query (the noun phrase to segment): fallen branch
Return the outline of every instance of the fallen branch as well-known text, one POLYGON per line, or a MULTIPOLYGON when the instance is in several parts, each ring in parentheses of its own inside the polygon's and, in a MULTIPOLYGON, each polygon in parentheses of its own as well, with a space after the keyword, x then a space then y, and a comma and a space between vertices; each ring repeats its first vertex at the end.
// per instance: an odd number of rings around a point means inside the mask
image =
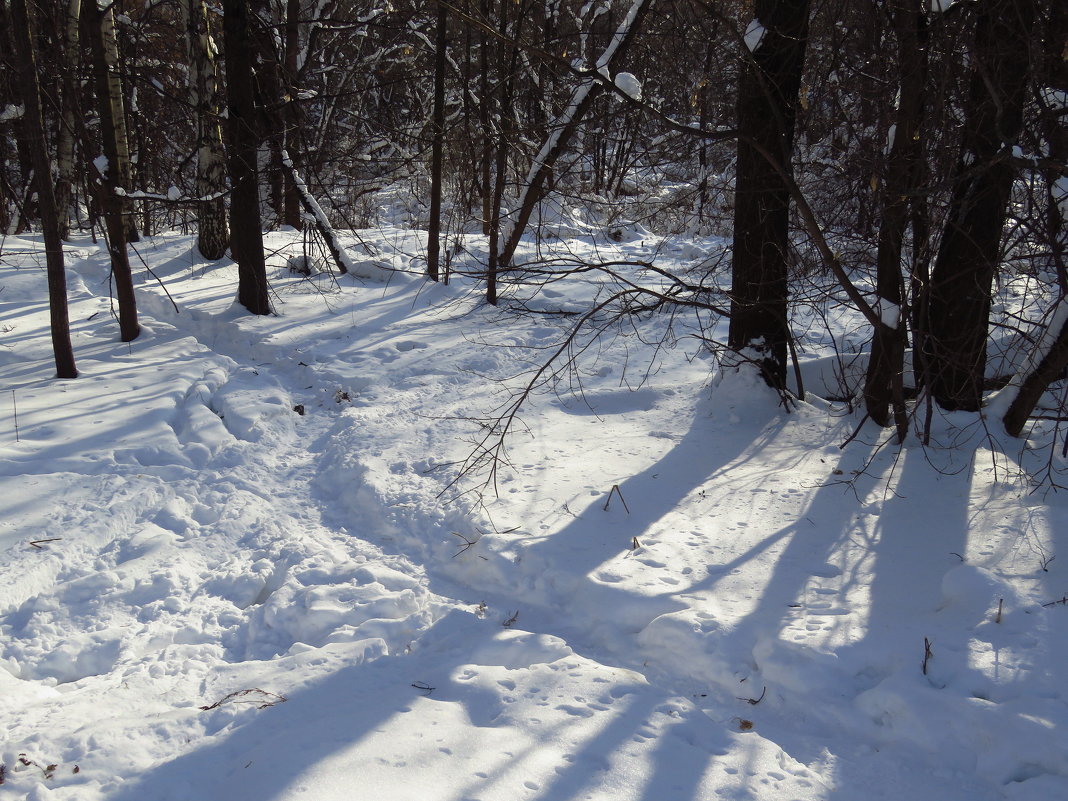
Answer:
MULTIPOLYGON (((245 696, 255 694, 259 694, 261 703, 260 702, 256 709, 265 709, 287 701, 288 699, 283 696, 256 688, 251 688, 232 692, 213 704, 199 707, 202 711, 207 711, 218 708, 229 701, 234 701, 245 696)), ((251 699, 248 703, 256 703, 256 699, 251 699)))
POLYGON ((295 166, 287 152, 282 150, 282 164, 289 173, 302 205, 314 221, 317 229, 324 240, 339 270, 343 274, 356 271, 354 264, 341 244, 325 213, 297 172, 295 166))

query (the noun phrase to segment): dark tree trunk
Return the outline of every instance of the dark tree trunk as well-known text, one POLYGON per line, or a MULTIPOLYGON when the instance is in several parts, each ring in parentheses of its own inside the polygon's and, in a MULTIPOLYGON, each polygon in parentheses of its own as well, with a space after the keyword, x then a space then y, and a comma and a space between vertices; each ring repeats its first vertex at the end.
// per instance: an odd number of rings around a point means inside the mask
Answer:
POLYGON ((780 171, 790 172, 795 119, 808 30, 808 0, 756 0, 755 16, 765 31, 742 70, 737 103, 738 149, 735 197, 731 303, 731 316, 728 340, 732 348, 751 351, 770 387, 785 388, 789 332, 787 316, 789 189, 780 171))
MULTIPOLYGON (((7 158, 0 167, 4 172, 0 176, 0 202, 4 204, 0 214, 0 221, 4 222, 3 234, 11 230, 17 234, 28 229, 29 221, 38 216, 30 187, 33 170, 29 144, 26 139, 25 126, 14 123, 15 153, 21 183, 8 171, 9 165, 7 158), (13 209, 16 216, 13 226, 8 217, 8 209, 13 209)), ((0 102, 9 103, 13 106, 23 105, 22 94, 26 89, 16 77, 21 75, 20 60, 13 51, 15 30, 8 18, 8 6, 0 1, 0 85, 5 90, 0 98, 0 102)), ((0 147, 4 144, 4 139, 0 136, 0 147)))
POLYGON ((112 12, 110 7, 103 12, 96 2, 83 3, 82 12, 90 42, 99 112, 103 153, 107 163, 100 184, 101 190, 99 194, 103 209, 113 276, 119 311, 120 340, 126 342, 136 339, 140 332, 132 274, 128 255, 127 240, 132 227, 129 202, 115 190, 123 184, 121 164, 129 162, 124 154, 124 127, 117 124, 122 114, 121 96, 108 55, 108 30, 113 41, 113 23, 109 23, 107 18, 112 12))
MULTIPOLYGON (((300 0, 287 0, 286 10, 284 60, 282 75, 285 87, 285 95, 283 99, 282 116, 284 124, 284 150, 296 170, 302 166, 300 139, 299 135, 302 116, 299 102, 298 65, 300 46, 299 28, 301 8, 300 0)), ((300 194, 289 169, 284 172, 282 223, 299 230, 303 227, 301 212, 302 204, 300 194)))
POLYGON ((973 66, 961 151, 951 205, 931 280, 928 307, 929 327, 923 345, 927 385, 936 402, 946 410, 977 411, 982 404, 992 280, 998 263, 1003 226, 1014 173, 1008 157, 1020 133, 1029 71, 1029 42, 1035 15, 1035 0, 985 0, 973 8, 977 16, 973 66))
POLYGON ((445 76, 447 60, 447 25, 448 19, 447 8, 444 3, 438 3, 437 8, 434 87, 432 119, 433 136, 432 147, 430 200, 427 249, 427 274, 430 279, 436 281, 440 280, 439 268, 441 216, 443 151, 445 120, 445 76))
POLYGON ((274 13, 270 0, 245 0, 247 19, 247 39, 245 44, 249 57, 257 116, 258 144, 266 145, 268 154, 265 178, 268 189, 268 200, 276 221, 283 221, 285 210, 285 171, 282 162, 283 141, 285 132, 279 61, 274 36, 274 13))
POLYGON ((921 152, 920 126, 924 112, 924 91, 927 75, 923 0, 891 0, 890 9, 898 46, 899 101, 895 122, 895 130, 882 191, 883 205, 878 241, 876 293, 885 324, 874 329, 865 388, 866 411, 876 424, 887 427, 891 421, 891 405, 900 441, 908 430, 902 383, 906 342, 905 316, 901 310, 903 299, 902 246, 910 212, 911 198, 919 188, 921 152))
POLYGON ((34 167, 34 172, 46 252, 46 263, 50 310, 51 335, 58 378, 74 378, 78 376, 70 337, 65 273, 59 224, 50 178, 51 172, 43 123, 34 44, 33 27, 25 0, 11 0, 12 31, 20 68, 19 72, 25 106, 22 122, 34 167))
POLYGON ((1068 320, 1064 314, 1060 314, 1054 322, 1059 326, 1058 330, 1048 330, 1044 333, 1041 345, 1042 351, 1032 356, 1032 362, 1014 381, 1010 389, 1015 388, 1015 392, 1002 420, 1008 434, 1014 436, 1020 436, 1028 419, 1046 390, 1051 383, 1061 377, 1068 366, 1068 320))
POLYGON ((63 35, 62 42, 64 65, 62 69, 61 90, 61 115, 57 137, 57 180, 55 190, 55 199, 61 236, 65 241, 70 235, 70 208, 74 197, 75 177, 75 160, 76 122, 80 112, 78 98, 78 80, 80 57, 80 28, 81 0, 66 0, 60 3, 63 35))
POLYGON ((232 188, 230 220, 232 251, 238 264, 239 283, 237 300, 253 314, 266 314, 270 312, 263 245, 259 200, 257 160, 258 141, 254 86, 249 36, 249 14, 246 0, 224 0, 224 44, 226 59, 229 146, 228 161, 232 188))

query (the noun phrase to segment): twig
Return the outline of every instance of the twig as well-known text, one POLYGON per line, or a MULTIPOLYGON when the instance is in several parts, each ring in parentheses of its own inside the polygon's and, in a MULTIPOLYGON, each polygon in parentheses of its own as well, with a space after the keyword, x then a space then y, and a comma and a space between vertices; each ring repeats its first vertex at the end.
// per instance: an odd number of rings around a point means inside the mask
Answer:
POLYGON ((256 693, 260 695, 263 702, 258 705, 256 709, 263 709, 271 707, 277 704, 286 702, 288 699, 283 696, 256 688, 251 688, 232 692, 213 704, 199 707, 202 711, 208 711, 219 707, 225 703, 242 697, 256 693))
POLYGON ((17 406, 16 401, 15 390, 11 389, 14 417, 15 439, 16 443, 20 441, 19 434, 18 422, 17 417, 17 406))
POLYGON ((999 625, 1002 621, 1003 609, 1004 600, 1002 597, 999 601, 998 609, 995 618, 995 623, 999 625))
POLYGON ((519 609, 514 614, 502 623, 502 626, 508 628, 515 624, 517 622, 519 615, 519 609))
POLYGON ((749 704, 754 706, 760 703, 766 695, 767 688, 765 684, 759 697, 755 698, 741 698, 740 696, 738 700, 745 700, 749 704))
POLYGON ((62 539, 61 537, 55 537, 51 538, 48 538, 31 541, 30 540, 29 545, 39 550, 43 550, 43 544, 51 542, 58 541, 62 539))
POLYGON ((922 673, 926 676, 928 672, 928 664, 933 655, 931 647, 931 643, 927 637, 924 637, 924 644, 925 652, 922 664, 922 673))
POLYGON ((459 538, 464 544, 457 552, 453 554, 452 558, 455 558, 468 550, 473 546, 478 543, 482 536, 484 536, 484 532, 479 531, 479 536, 472 539, 459 532, 452 531, 451 534, 459 538))
POLYGON ((869 418, 869 414, 865 414, 851 435, 843 442, 839 445, 839 449, 842 450, 859 435, 860 432, 869 418))
POLYGON ((420 681, 415 681, 410 686, 425 692, 428 697, 436 688, 424 682, 420 681))
POLYGON ((1063 605, 1068 605, 1068 594, 1067 594, 1061 598, 1061 599, 1049 602, 1042 605, 1045 608, 1051 607, 1058 604, 1063 605))
POLYGON ((613 484, 611 488, 603 508, 604 511, 608 511, 610 503, 613 493, 617 494, 624 507, 625 511, 630 515, 630 510, 622 494, 618 484, 613 484))
POLYGON ((131 242, 129 245, 146 270, 156 281, 165 294, 167 298, 171 303, 176 314, 180 314, 180 310, 176 302, 163 282, 160 278, 151 268, 141 255, 134 245, 131 242))

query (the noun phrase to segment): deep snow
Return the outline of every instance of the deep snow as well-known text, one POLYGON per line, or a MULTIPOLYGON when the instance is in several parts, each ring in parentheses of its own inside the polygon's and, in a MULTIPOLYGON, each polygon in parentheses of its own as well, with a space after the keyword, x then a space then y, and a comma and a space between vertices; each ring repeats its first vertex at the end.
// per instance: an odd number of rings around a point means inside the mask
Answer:
MULTIPOLYGON (((252 318, 234 307, 236 267, 199 260, 188 236, 162 235, 135 246, 157 278, 137 269, 143 336, 123 345, 109 311, 106 251, 86 239, 67 248, 78 380, 53 379, 41 243, 37 237, 6 237, 0 251, 0 572, 0 798, 142 801, 387 799, 393 801, 628 799, 1043 801, 1068 798, 1068 612, 1064 557, 1068 510, 1063 493, 1040 490, 1022 472, 1048 455, 1034 439, 1029 450, 966 414, 936 417, 933 445, 894 448, 870 424, 844 448, 860 417, 814 396, 789 413, 747 373, 720 371, 685 317, 649 316, 588 343, 575 368, 539 390, 522 410, 494 495, 473 492, 485 473, 451 484, 483 426, 565 336, 574 318, 488 309, 466 278, 441 287, 415 276, 424 244, 418 233, 382 227, 351 251, 359 276, 291 275, 284 266, 300 249, 298 234, 268 235, 275 316, 252 318)), ((709 243, 659 239, 641 230, 598 241, 564 230, 556 248, 581 258, 651 258, 679 268, 708 256, 709 243)), ((523 299, 533 310, 582 310, 599 289, 594 277, 570 277, 523 299)), ((806 335, 808 387, 834 395, 828 335, 810 326, 806 335)), ((831 315, 832 334, 844 339, 856 322, 831 315)))

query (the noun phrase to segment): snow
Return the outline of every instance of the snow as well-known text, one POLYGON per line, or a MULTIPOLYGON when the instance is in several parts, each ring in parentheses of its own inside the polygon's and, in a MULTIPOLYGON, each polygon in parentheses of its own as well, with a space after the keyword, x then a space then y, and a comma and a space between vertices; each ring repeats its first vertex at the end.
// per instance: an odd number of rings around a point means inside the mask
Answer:
POLYGON ((0 122, 6 122, 19 119, 24 115, 25 109, 24 105, 18 105, 6 104, 0 112, 0 122))
POLYGON ((627 72, 621 72, 616 74, 614 81, 616 87, 625 94, 635 101, 641 101, 642 97, 642 85, 639 79, 631 73, 627 72))
POLYGON ((900 323, 901 310, 900 306, 884 298, 877 298, 874 310, 883 324, 892 329, 896 329, 900 323))
MULTIPOLYGON (((498 479, 499 498, 450 483, 492 414, 567 335, 568 317, 486 308, 467 278, 442 287, 405 272, 425 247, 425 234, 388 226, 359 233, 387 281, 325 274, 294 276, 284 266, 303 249, 299 232, 267 234, 275 315, 254 318, 235 306, 236 265, 201 260, 192 237, 169 233, 135 246, 177 304, 142 270, 137 277, 143 336, 121 344, 108 297, 108 253, 87 238, 66 245, 78 379, 57 381, 51 361, 43 248, 39 236, 7 237, 0 256, 0 760, 9 797, 58 801, 539 799, 669 799, 1039 801, 1068 797, 1068 611, 1063 553, 1068 509, 1063 493, 1035 493, 1020 473, 1039 444, 1000 443, 968 414, 935 415, 933 445, 891 449, 870 425, 843 448, 862 417, 815 397, 788 413, 746 365, 722 370, 684 327, 662 348, 665 317, 644 318, 586 348, 584 359, 531 398, 498 479)), ((599 257, 680 267, 707 240, 664 240, 647 231, 618 242, 584 231, 541 251, 589 263, 599 257)), ((522 296, 529 310, 587 309, 604 285, 588 274, 522 296)), ((829 358, 830 341, 806 339, 806 370, 829 358)), ((461 258, 484 258, 486 238, 468 235, 461 258)), ((831 316, 838 335, 857 321, 831 316)), ((523 262, 533 261, 535 243, 523 240, 523 262)))
POLYGON ((763 40, 766 33, 766 29, 758 19, 754 18, 748 25, 744 35, 744 41, 746 46, 750 52, 755 52, 759 47, 763 40))

